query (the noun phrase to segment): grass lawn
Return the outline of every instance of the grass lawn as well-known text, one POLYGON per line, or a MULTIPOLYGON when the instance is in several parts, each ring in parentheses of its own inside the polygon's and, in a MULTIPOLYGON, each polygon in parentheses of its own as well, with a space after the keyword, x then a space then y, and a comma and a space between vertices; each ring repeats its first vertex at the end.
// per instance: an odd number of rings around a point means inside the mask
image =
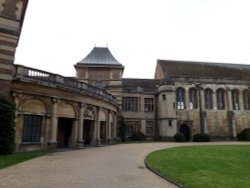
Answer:
POLYGON ((27 152, 17 153, 5 155, 0 155, 0 169, 16 164, 30 159, 44 155, 51 153, 53 152, 51 151, 30 151, 32 152, 27 152))
POLYGON ((163 176, 180 184, 187 188, 250 188, 250 145, 228 145, 224 146, 191 146, 181 147, 166 149, 154 152, 150 154, 146 157, 146 162, 150 168, 156 171, 163 176))

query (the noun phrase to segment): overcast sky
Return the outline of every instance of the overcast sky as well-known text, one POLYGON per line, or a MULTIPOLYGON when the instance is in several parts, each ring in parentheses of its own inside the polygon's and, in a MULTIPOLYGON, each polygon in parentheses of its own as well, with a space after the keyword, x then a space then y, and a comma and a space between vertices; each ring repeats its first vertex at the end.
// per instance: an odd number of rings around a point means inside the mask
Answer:
POLYGON ((27 10, 21 36, 17 50, 15 63, 44 70, 50 72, 60 74, 66 76, 75 76, 75 70, 73 65, 83 59, 92 50, 94 46, 101 47, 108 46, 115 58, 125 66, 124 77, 135 78, 153 78, 157 59, 186 60, 233 63, 250 64, 250 0, 38 0, 30 0, 27 10))

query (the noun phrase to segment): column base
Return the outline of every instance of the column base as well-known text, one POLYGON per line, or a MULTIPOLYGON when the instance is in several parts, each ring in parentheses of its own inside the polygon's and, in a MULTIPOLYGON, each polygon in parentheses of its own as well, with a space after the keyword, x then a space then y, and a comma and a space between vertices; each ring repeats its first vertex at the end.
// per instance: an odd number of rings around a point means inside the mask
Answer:
POLYGON ((57 144, 59 143, 55 142, 48 142, 47 148, 50 149, 56 149, 57 148, 57 144))
POLYGON ((111 145, 116 144, 116 140, 114 138, 110 138, 108 139, 107 140, 107 144, 111 145))
POLYGON ((101 139, 96 139, 96 145, 97 147, 101 146, 101 139))
POLYGON ((86 141, 82 140, 79 140, 76 144, 76 148, 79 149, 83 149, 84 147, 84 142, 86 141))

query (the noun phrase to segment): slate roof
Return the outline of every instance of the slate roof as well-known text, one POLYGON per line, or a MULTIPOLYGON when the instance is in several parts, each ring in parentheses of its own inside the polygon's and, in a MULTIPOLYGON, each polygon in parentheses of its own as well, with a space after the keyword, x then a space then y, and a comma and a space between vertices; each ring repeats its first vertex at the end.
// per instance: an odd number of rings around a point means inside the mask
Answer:
POLYGON ((141 92, 139 91, 148 92, 153 92, 157 90, 160 83, 160 80, 150 79, 140 79, 128 78, 124 78, 122 79, 123 83, 123 87, 124 91, 131 92, 141 92))
POLYGON ((158 60, 157 62, 160 66, 166 78, 167 77, 174 77, 195 78, 201 78, 222 79, 243 80, 250 80, 250 65, 236 64, 217 63, 197 62, 185 61, 163 60, 158 60))
POLYGON ((109 49, 106 47, 94 47, 93 49, 84 59, 77 63, 78 64, 82 64, 105 65, 121 65, 121 63, 117 61, 111 53, 109 49))

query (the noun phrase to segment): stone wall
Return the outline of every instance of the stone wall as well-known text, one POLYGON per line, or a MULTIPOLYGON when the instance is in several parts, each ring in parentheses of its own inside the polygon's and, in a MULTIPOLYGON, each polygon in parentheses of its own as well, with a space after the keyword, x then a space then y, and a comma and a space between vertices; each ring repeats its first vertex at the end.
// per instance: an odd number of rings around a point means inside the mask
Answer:
POLYGON ((12 66, 14 62, 15 51, 18 44, 19 39, 23 21, 24 19, 25 12, 27 7, 28 0, 0 0, 0 86, 0 94, 9 94, 10 85, 12 78, 13 68, 12 66))

